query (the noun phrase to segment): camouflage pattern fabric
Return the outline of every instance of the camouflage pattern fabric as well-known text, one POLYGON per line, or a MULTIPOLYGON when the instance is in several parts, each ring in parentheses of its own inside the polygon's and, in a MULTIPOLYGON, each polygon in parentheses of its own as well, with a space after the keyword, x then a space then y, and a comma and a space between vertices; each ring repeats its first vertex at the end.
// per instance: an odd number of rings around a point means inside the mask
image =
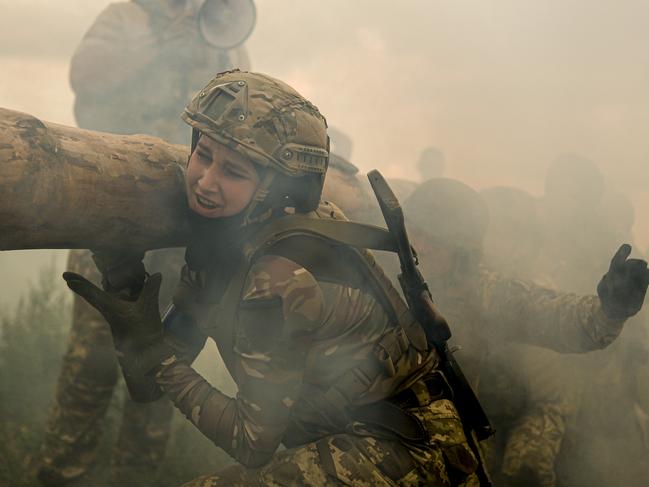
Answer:
POLYGON ((566 430, 566 419, 571 416, 572 411, 566 411, 566 405, 559 403, 545 403, 537 406, 519 419, 518 423, 509 434, 501 469, 505 484, 513 486, 522 485, 544 487, 556 487, 555 465, 566 430))
MULTIPOLYGON (((597 296, 566 293, 544 288, 529 282, 505 277, 495 272, 481 269, 474 278, 447 286, 439 285, 433 287, 433 296, 443 314, 447 318, 453 329, 452 344, 462 348, 456 353, 469 378, 477 389, 489 390, 490 386, 481 384, 480 377, 490 361, 499 362, 500 350, 508 343, 529 344, 563 353, 582 353, 607 347, 622 331, 624 320, 611 320, 604 314, 597 296)), ((510 368, 509 373, 517 373, 510 368)))
POLYGON ((214 475, 203 476, 187 483, 183 487, 250 486, 254 485, 279 487, 290 486, 408 486, 412 485, 477 487, 479 483, 473 472, 476 466, 476 459, 466 446, 466 442, 456 410, 449 400, 440 400, 423 407, 412 410, 426 426, 431 436, 426 444, 410 445, 371 436, 359 436, 351 434, 334 434, 302 446, 278 452, 268 464, 256 469, 250 469, 240 465, 230 467, 214 475))
POLYGON ((459 360, 497 430, 496 437, 483 445, 487 462, 496 478, 528 474, 545 479, 547 485, 551 485, 556 457, 564 435, 566 423, 574 414, 578 399, 569 390, 574 383, 561 384, 557 377, 567 378, 565 363, 549 351, 521 348, 523 343, 549 348, 558 352, 584 352, 608 346, 621 333, 622 321, 608 319, 602 310, 597 297, 558 292, 522 280, 509 278, 482 268, 475 278, 445 286, 436 286, 432 294, 454 330, 453 344, 462 348, 456 353, 459 360))
POLYGON ((551 351, 530 347, 521 347, 515 362, 526 378, 527 402, 525 409, 502 430, 504 434, 499 471, 502 476, 502 483, 506 485, 520 485, 522 479, 527 479, 527 485, 540 485, 546 487, 554 487, 557 483, 555 472, 559 454, 569 426, 573 424, 580 401, 579 374, 575 371, 576 358, 586 358, 557 354, 551 351))
MULTIPOLYGON (((45 484, 65 482, 78 478, 87 473, 96 460, 97 448, 102 432, 102 424, 118 380, 118 367, 109 326, 98 313, 84 300, 75 296, 73 318, 67 351, 64 357, 43 446, 39 476, 45 484)), ((121 427, 111 460, 113 477, 117 481, 122 473, 134 467, 147 469, 153 472, 163 457, 169 435, 173 406, 166 398, 149 404, 137 404, 126 397, 123 406, 121 427)), ((98 284, 101 278, 88 251, 75 250, 70 253, 68 268, 87 277, 98 284)), ((149 268, 163 269, 162 261, 176 270, 182 258, 178 251, 162 251, 150 256, 148 260, 149 268)), ((165 285, 167 300, 175 279, 165 285)))
MULTIPOLYGON (((624 322, 610 319, 604 314, 597 296, 563 293, 529 282, 539 277, 539 268, 546 278, 553 265, 567 255, 574 257, 575 242, 583 238, 583 227, 579 226, 580 239, 565 239, 566 232, 557 231, 552 234, 571 246, 571 252, 554 252, 552 261, 536 265, 539 255, 539 213, 533 197, 513 188, 495 188, 490 195, 492 222, 488 221, 487 201, 469 187, 457 181, 441 178, 423 183, 403 205, 413 223, 411 235, 420 242, 418 249, 424 273, 440 310, 448 320, 453 331, 452 345, 460 348, 456 355, 496 430, 496 436, 482 445, 497 486, 502 484, 501 472, 519 480, 524 470, 546 480, 551 478, 558 449, 562 442, 566 424, 574 413, 577 403, 574 379, 564 382, 574 364, 566 366, 565 360, 548 350, 534 349, 526 345, 548 348, 559 353, 585 352, 607 347, 620 333, 624 322), (505 277, 482 267, 484 249, 492 263, 506 263, 505 268, 496 270, 511 272, 527 280, 505 277), (536 240, 520 239, 521 227, 537 233, 536 240), (538 362, 529 367, 531 357, 538 362)), ((566 197, 555 207, 558 217, 565 216, 566 201, 574 207, 575 189, 584 190, 581 178, 571 178, 576 187, 563 192, 566 197)), ((574 221, 594 221, 601 230, 601 219, 568 218, 571 233, 575 231, 574 221)), ((584 279, 584 270, 597 268, 592 262, 573 274, 584 279)), ((531 475, 517 485, 534 485, 531 475)), ((600 275, 587 280, 591 291, 600 275)), ((561 176, 556 181, 561 185, 567 181, 561 176)), ((592 209, 595 204, 584 204, 584 209, 592 209)))
MULTIPOLYGON (((248 273, 235 324, 218 320, 224 306, 214 306, 198 324, 214 340, 239 389, 237 398, 230 398, 213 389, 190 366, 174 358, 164 362, 157 375, 159 383, 180 409, 207 436, 243 464, 258 464, 268 460, 281 442, 288 446, 302 444, 330 433, 342 431, 350 420, 344 410, 347 404, 325 406, 329 401, 323 394, 350 369, 378 361, 375 350, 377 342, 397 331, 373 297, 366 292, 337 284, 316 281, 312 274, 291 260, 270 254, 259 259, 248 273)), ((363 396, 351 398, 351 403, 359 405, 385 398, 397 390, 401 384, 409 385, 431 370, 433 362, 408 346, 404 338, 405 351, 391 350, 396 371, 391 376, 380 366, 358 394, 363 396)))
POLYGON ((401 440, 398 425, 385 421, 379 428, 353 419, 354 408, 379 402, 413 386, 433 370, 438 357, 422 343, 422 351, 412 344, 401 325, 393 322, 374 296, 367 282, 352 285, 351 280, 334 278, 332 270, 354 265, 344 259, 341 249, 331 255, 317 250, 314 242, 301 242, 289 252, 273 246, 249 263, 242 258, 237 271, 225 278, 218 261, 212 271, 195 272, 185 268, 175 304, 193 315, 199 328, 216 342, 223 359, 238 388, 237 397, 229 397, 206 382, 191 366, 174 356, 162 362, 156 372, 156 380, 184 415, 204 434, 241 464, 215 476, 196 480, 193 485, 363 485, 475 485, 476 460, 466 442, 455 408, 448 400, 424 401, 417 395, 420 407, 410 411, 410 418, 428 432, 429 440, 401 440), (318 257, 313 259, 329 272, 328 278, 312 272, 286 255, 307 254, 310 250, 318 257), (289 450, 275 453, 281 444, 289 450), (214 289, 225 289, 219 295, 214 289))

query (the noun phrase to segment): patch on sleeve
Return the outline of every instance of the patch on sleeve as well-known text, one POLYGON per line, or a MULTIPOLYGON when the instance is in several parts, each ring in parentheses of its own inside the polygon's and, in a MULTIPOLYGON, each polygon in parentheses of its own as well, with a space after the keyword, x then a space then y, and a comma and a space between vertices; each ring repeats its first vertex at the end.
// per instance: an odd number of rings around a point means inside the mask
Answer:
POLYGON ((243 298, 238 309, 238 321, 235 342, 238 352, 247 354, 267 353, 279 346, 289 346, 289 342, 295 341, 315 330, 321 323, 323 311, 323 296, 319 284, 308 271, 294 262, 283 257, 269 255, 261 258, 252 266, 244 287, 243 298))
POLYGON ((235 340, 236 349, 241 353, 248 354, 263 354, 269 352, 275 344, 281 338, 284 322, 282 298, 278 296, 245 300, 240 303, 235 340))

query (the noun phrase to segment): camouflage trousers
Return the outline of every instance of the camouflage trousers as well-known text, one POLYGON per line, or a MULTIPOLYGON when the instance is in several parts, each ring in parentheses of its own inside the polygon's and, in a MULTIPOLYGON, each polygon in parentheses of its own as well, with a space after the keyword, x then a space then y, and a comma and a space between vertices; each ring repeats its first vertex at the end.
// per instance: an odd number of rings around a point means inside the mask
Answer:
POLYGON ((546 403, 539 406, 519 420, 515 427, 511 431, 507 440, 501 470, 507 485, 524 485, 542 487, 556 487, 555 463, 566 431, 566 414, 561 403, 546 403))
POLYGON ((480 398, 496 430, 496 436, 480 444, 495 484, 507 487, 557 487, 556 465, 568 424, 574 417, 578 404, 578 389, 569 370, 573 359, 560 356, 556 352, 515 344, 503 344, 485 363, 480 378, 480 398))
POLYGON ((417 485, 474 487, 480 485, 474 472, 477 465, 476 459, 468 446, 455 408, 449 400, 438 400, 425 407, 409 410, 421 420, 431 436, 426 443, 414 445, 376 437, 347 433, 332 435, 311 443, 276 453, 269 463, 257 469, 249 469, 239 465, 234 465, 214 475, 203 476, 187 483, 182 487, 253 486, 287 487, 292 486, 413 486, 417 485))
MULTIPOLYGON (((104 419, 118 380, 118 367, 109 327, 99 314, 82 299, 75 297, 72 328, 70 333, 68 348, 64 358, 48 423, 40 461, 39 478, 46 484, 60 484, 83 476, 95 462, 104 419)), ((170 430, 173 407, 167 397, 150 404, 139 404, 132 401, 127 396, 124 401, 119 435, 113 450, 111 461, 111 473, 118 482, 121 472, 130 472, 134 469, 154 471, 163 458, 170 430)), ((73 271, 84 275, 97 282, 98 273, 87 252, 72 251, 68 267, 73 271)))

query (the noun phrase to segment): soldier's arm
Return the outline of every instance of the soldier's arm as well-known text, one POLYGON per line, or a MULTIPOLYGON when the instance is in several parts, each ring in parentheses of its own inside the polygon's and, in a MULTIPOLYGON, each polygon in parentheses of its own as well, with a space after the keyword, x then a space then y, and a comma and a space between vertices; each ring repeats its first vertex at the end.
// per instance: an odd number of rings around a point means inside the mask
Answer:
MULTIPOLYGON (((163 363, 156 373, 157 381, 184 414, 210 439, 241 463, 250 467, 261 466, 269 460, 281 442, 289 421, 290 411, 298 397, 312 334, 322 321, 323 299, 319 285, 310 273, 295 263, 282 257, 267 256, 260 259, 253 267, 247 279, 243 298, 239 306, 237 327, 234 331, 234 359, 231 368, 239 389, 236 398, 229 397, 213 387, 189 366, 173 357, 163 363)), ((220 349, 227 348, 227 344, 220 344, 220 349)))
POLYGON ((495 273, 484 272, 480 284, 482 306, 489 324, 494 332, 501 334, 507 339, 544 347, 563 353, 582 352, 605 348, 616 339, 622 330, 625 319, 611 319, 604 312, 597 295, 577 295, 544 288, 528 282, 502 277, 495 273))
POLYGON ((136 2, 123 2, 109 5, 98 17, 83 38, 72 58, 70 70, 70 81, 72 89, 78 94, 99 94, 107 90, 114 89, 146 68, 149 63, 154 60, 158 53, 157 40, 149 25, 149 16, 136 2))

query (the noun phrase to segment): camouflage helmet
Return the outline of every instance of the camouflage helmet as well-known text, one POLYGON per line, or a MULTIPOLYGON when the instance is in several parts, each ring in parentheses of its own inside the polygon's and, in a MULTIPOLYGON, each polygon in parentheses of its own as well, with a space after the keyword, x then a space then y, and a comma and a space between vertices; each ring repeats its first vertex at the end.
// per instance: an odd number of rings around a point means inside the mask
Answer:
POLYGON ((293 206, 297 212, 313 211, 319 204, 329 160, 329 141, 326 121, 316 107, 285 83, 263 74, 234 70, 218 74, 193 98, 181 116, 192 128, 192 153, 200 135, 204 134, 236 151, 264 169, 260 172, 261 180, 250 204, 243 214, 243 225, 267 218, 272 215, 274 207, 293 206))
POLYGON ((481 252, 489 221, 489 211, 485 201, 479 193, 460 181, 448 178, 434 178, 420 184, 417 188, 405 201, 403 205, 404 211, 410 223, 414 225, 429 238, 440 243, 467 250, 481 252))
POLYGON ((196 131, 203 133, 237 151, 258 165, 270 168, 288 177, 299 177, 309 175, 325 175, 328 164, 328 141, 326 121, 317 108, 285 83, 264 74, 235 70, 218 74, 194 97, 184 111, 182 118, 196 131))

